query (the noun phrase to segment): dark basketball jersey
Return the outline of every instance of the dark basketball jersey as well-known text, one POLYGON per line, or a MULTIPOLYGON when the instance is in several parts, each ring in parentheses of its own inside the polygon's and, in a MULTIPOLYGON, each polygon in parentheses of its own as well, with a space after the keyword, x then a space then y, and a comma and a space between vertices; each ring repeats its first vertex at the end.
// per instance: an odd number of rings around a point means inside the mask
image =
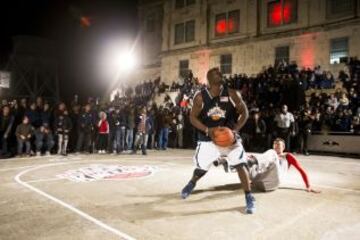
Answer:
MULTIPOLYGON (((200 94, 202 95, 203 103, 203 107, 201 112, 199 118, 202 123, 209 128, 217 127, 222 126, 226 126, 232 128, 236 121, 235 116, 235 108, 229 96, 228 89, 227 85, 223 85, 219 96, 213 97, 207 88, 201 90, 200 94)), ((203 133, 199 131, 199 141, 209 141, 212 140, 203 133)))

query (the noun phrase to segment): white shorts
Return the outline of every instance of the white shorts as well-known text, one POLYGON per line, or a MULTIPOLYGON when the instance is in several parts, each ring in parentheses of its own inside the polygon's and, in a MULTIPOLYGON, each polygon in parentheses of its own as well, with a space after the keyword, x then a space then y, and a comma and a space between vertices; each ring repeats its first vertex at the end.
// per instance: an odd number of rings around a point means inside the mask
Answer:
POLYGON ((246 163, 246 158, 247 160, 246 153, 239 139, 235 144, 229 147, 223 148, 225 147, 220 147, 216 145, 211 141, 202 142, 198 142, 198 146, 197 146, 195 154, 193 158, 194 162, 196 168, 208 171, 213 164, 214 161, 221 157, 226 156, 228 161, 229 166, 234 166, 238 165, 242 163, 246 163))
POLYGON ((261 154, 256 154, 255 156, 258 162, 258 164, 251 167, 249 171, 250 177, 252 181, 253 186, 259 190, 264 191, 271 191, 276 189, 280 185, 282 173, 287 171, 288 166, 286 161, 280 161, 278 156, 276 152, 272 149, 271 149, 261 154))

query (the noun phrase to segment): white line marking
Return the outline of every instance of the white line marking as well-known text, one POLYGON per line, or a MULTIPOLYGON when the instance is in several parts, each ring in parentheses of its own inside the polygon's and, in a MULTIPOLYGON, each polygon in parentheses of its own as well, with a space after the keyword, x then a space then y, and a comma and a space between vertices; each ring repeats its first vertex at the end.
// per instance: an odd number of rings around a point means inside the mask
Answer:
POLYGON ((34 167, 35 166, 39 166, 37 165, 28 165, 26 166, 17 167, 9 168, 0 169, 0 172, 14 170, 26 168, 34 167))
POLYGON ((68 163, 60 163, 58 164, 47 164, 38 166, 33 168, 27 169, 21 172, 15 176, 14 180, 21 185, 35 192, 64 207, 77 214, 85 219, 92 222, 102 228, 126 240, 134 240, 136 239, 110 226, 99 220, 80 210, 65 202, 29 184, 21 180, 21 176, 32 171, 51 166, 61 165, 66 164, 70 164, 68 163))
POLYGON ((26 181, 26 183, 31 183, 44 182, 57 181, 65 179, 66 178, 46 178, 48 179, 44 178, 46 179, 38 179, 34 180, 26 181))

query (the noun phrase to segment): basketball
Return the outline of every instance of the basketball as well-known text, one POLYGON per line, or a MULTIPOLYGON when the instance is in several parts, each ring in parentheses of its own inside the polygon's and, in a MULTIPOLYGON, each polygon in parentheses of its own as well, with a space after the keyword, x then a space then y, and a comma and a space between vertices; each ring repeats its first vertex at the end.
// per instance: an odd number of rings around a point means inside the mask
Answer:
POLYGON ((212 139, 215 144, 221 147, 228 147, 232 145, 234 143, 235 139, 234 132, 233 134, 232 130, 226 127, 218 127, 213 130, 213 134, 212 139))

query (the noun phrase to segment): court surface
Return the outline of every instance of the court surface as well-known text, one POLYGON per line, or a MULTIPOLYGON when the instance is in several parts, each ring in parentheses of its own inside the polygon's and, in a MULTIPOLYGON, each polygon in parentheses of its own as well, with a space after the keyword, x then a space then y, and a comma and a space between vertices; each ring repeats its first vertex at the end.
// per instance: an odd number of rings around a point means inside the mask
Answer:
POLYGON ((192 150, 169 150, 167 151, 150 151, 147 156, 135 155, 73 155, 66 157, 53 156, 38 158, 18 158, 0 161, 0 239, 33 240, 49 239, 54 240, 83 239, 148 239, 152 240, 161 239, 285 239, 359 239, 360 231, 360 159, 319 156, 297 156, 308 173, 313 187, 322 191, 321 195, 304 192, 304 186, 300 176, 294 168, 290 169, 286 182, 281 189, 267 193, 255 193, 257 208, 256 215, 244 215, 245 199, 236 173, 225 173, 221 167, 211 169, 207 175, 199 182, 194 193, 186 200, 180 199, 180 191, 192 175, 192 150))

